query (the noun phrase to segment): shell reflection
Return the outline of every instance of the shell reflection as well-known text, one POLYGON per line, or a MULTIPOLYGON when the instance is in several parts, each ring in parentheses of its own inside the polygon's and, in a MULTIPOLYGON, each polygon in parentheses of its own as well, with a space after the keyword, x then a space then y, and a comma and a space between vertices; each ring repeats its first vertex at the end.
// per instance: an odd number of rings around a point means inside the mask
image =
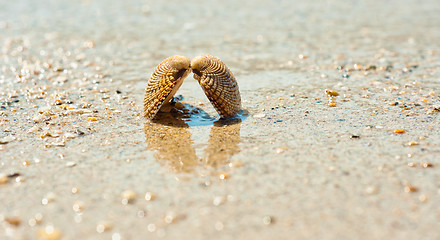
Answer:
MULTIPOLYGON (((146 138, 147 148, 152 151, 156 151, 155 156, 156 160, 176 172, 193 172, 200 168, 217 168, 228 164, 232 156, 240 151, 239 145, 240 141, 240 137, 241 119, 220 120, 215 122, 211 128, 207 147, 203 151, 202 157, 197 156, 189 126, 185 120, 188 121, 190 112, 186 107, 185 111, 165 113, 160 112, 155 120, 145 123, 144 130, 146 138)), ((203 114, 203 110, 197 109, 193 111, 203 114)))

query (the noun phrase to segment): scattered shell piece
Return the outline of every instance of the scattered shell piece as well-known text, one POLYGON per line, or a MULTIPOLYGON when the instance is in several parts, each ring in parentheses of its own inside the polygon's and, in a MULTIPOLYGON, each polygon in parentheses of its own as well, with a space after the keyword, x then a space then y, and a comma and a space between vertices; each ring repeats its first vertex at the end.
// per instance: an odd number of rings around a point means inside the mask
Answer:
POLYGON ((72 167, 76 166, 76 163, 72 161, 70 161, 66 163, 65 166, 68 167, 72 167))
POLYGON ((68 139, 72 139, 77 137, 77 135, 73 133, 68 132, 64 134, 63 138, 68 139))
POLYGON ((252 117, 256 118, 262 118, 266 117, 266 114, 262 113, 261 114, 257 114, 252 117))
POLYGON ((84 207, 83 204, 84 206, 83 202, 77 201, 73 204, 72 208, 75 212, 79 213, 83 211, 84 207))
POLYGON ((7 137, 0 138, 0 144, 6 144, 16 139, 15 137, 11 136, 5 136, 7 137))
POLYGON ((17 217, 6 217, 5 216, 4 221, 11 225, 16 227, 20 225, 21 223, 21 219, 17 217))
POLYGON ((46 194, 44 198, 43 198, 41 202, 43 205, 47 205, 48 203, 52 202, 56 199, 56 195, 52 192, 50 192, 46 194))
POLYGON ((4 174, 0 173, 0 185, 3 184, 7 184, 8 182, 8 177, 4 174))
POLYGON ((143 210, 138 210, 137 215, 139 218, 142 218, 146 216, 147 214, 147 212, 143 210))
POLYGON ((121 196, 122 198, 121 202, 125 205, 133 203, 136 197, 136 193, 130 190, 125 190, 127 191, 122 192, 121 196))
POLYGON ((263 224, 268 225, 272 224, 274 221, 273 217, 266 215, 268 216, 264 216, 262 220, 263 222, 263 224))
POLYGON ((378 192, 378 188, 375 186, 368 186, 365 190, 365 192, 368 194, 372 194, 370 195, 375 194, 378 192))
POLYGON ((243 166, 244 163, 242 161, 238 160, 237 161, 231 162, 227 165, 231 168, 237 168, 243 166))
POLYGON ((226 172, 222 172, 218 174, 218 176, 220 180, 224 180, 228 179, 229 176, 228 175, 226 172))
POLYGON ((326 88, 325 93, 329 96, 335 97, 340 95, 339 94, 338 92, 334 90, 327 89, 326 88))
POLYGON ((412 146, 419 145, 419 143, 414 141, 411 141, 407 143, 408 146, 412 146))
POLYGON ((150 232, 154 232, 157 228, 155 224, 151 223, 149 225, 148 223, 147 230, 150 232))
POLYGON ((218 221, 215 223, 215 229, 218 231, 220 231, 224 229, 224 224, 222 222, 218 221))
POLYGON ((418 165, 414 162, 409 162, 407 165, 410 167, 415 167, 418 165))
POLYGON ((418 197, 419 201, 424 203, 425 202, 428 200, 427 196, 423 194, 418 197))
POLYGON ((112 229, 113 228, 113 224, 109 222, 101 222, 103 223, 98 223, 96 227, 96 231, 99 233, 103 233, 104 232, 112 229))
POLYGON ((276 153, 279 154, 284 153, 287 149, 288 151, 288 147, 281 147, 276 149, 276 153))
POLYGON ((218 196, 214 197, 213 201, 213 205, 215 206, 219 206, 225 203, 226 201, 226 197, 222 196, 218 196))
POLYGON ((423 162, 425 163, 421 163, 421 166, 425 168, 433 167, 433 164, 428 162, 423 162))
POLYGON ((80 193, 78 192, 80 191, 79 188, 75 187, 74 187, 71 189, 72 194, 80 193))
POLYGON ((156 195, 150 192, 147 192, 145 195, 145 200, 150 201, 155 199, 156 197, 156 195))
POLYGON ((61 231, 53 227, 55 226, 52 225, 47 225, 44 229, 40 229, 37 233, 37 237, 38 237, 43 240, 57 240, 61 239, 61 231))
POLYGON ((88 116, 87 121, 96 121, 99 120, 95 117, 89 117, 88 116))
POLYGON ((398 134, 402 134, 406 132, 405 130, 401 129, 397 129, 393 131, 394 133, 398 134))
POLYGON ((32 127, 26 132, 31 133, 32 133, 36 132, 40 130, 40 127, 36 125, 32 127))
POLYGON ((404 190, 406 193, 415 192, 418 190, 417 188, 411 185, 406 185, 404 188, 404 190))
POLYGON ((164 219, 165 223, 170 224, 175 223, 179 218, 179 217, 176 213, 172 212, 168 212, 165 217, 164 219))

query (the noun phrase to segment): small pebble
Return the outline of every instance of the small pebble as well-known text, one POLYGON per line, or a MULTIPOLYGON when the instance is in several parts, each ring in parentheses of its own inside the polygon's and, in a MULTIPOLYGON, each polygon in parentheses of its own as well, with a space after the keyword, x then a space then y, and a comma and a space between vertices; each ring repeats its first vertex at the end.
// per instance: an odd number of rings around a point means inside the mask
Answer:
POLYGON ((99 120, 95 117, 89 117, 88 116, 87 121, 96 121, 99 120))
POLYGON ((394 133, 398 134, 402 134, 406 132, 405 130, 401 129, 397 129, 393 131, 394 133))
POLYGON ((407 144, 408 146, 412 146, 419 145, 419 143, 414 141, 412 141, 407 144))

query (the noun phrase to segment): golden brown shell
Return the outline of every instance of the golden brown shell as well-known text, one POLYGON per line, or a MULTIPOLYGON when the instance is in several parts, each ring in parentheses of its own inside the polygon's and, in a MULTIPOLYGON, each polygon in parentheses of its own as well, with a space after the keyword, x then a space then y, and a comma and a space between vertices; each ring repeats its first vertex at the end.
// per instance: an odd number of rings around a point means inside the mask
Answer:
POLYGON ((183 79, 191 72, 190 65, 190 59, 184 56, 177 55, 168 58, 162 61, 156 68, 153 73, 148 82, 145 90, 144 105, 144 117, 148 119, 152 119, 163 105, 169 102, 183 82, 183 79))
POLYGON ((209 55, 202 55, 195 58, 191 61, 191 67, 194 74, 194 78, 198 81, 211 103, 219 114, 221 118, 228 118, 233 117, 241 110, 241 99, 238 85, 236 80, 232 73, 219 58, 209 55))

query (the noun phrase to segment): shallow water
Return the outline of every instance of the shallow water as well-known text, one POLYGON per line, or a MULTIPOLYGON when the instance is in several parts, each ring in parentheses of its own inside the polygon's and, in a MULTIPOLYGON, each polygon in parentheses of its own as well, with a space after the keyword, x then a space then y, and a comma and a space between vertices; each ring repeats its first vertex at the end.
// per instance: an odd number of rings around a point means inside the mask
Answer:
POLYGON ((295 238, 438 239, 440 223, 438 157, 440 150, 439 124, 440 31, 438 27, 440 4, 436 1, 330 1, 311 3, 296 1, 202 1, 117 1, 25 1, 0 3, 0 220, 0 239, 110 239, 164 238, 205 239, 295 238), (142 118, 142 103, 146 81, 158 63, 168 56, 179 54, 192 58, 205 52, 220 57, 234 73, 238 81, 243 102, 244 114, 228 123, 222 122, 192 75, 188 76, 178 93, 183 108, 164 113, 156 121, 148 122, 142 118), (338 92, 338 97, 325 94, 328 89, 338 92), (403 134, 393 133, 398 129, 406 130, 403 134))

